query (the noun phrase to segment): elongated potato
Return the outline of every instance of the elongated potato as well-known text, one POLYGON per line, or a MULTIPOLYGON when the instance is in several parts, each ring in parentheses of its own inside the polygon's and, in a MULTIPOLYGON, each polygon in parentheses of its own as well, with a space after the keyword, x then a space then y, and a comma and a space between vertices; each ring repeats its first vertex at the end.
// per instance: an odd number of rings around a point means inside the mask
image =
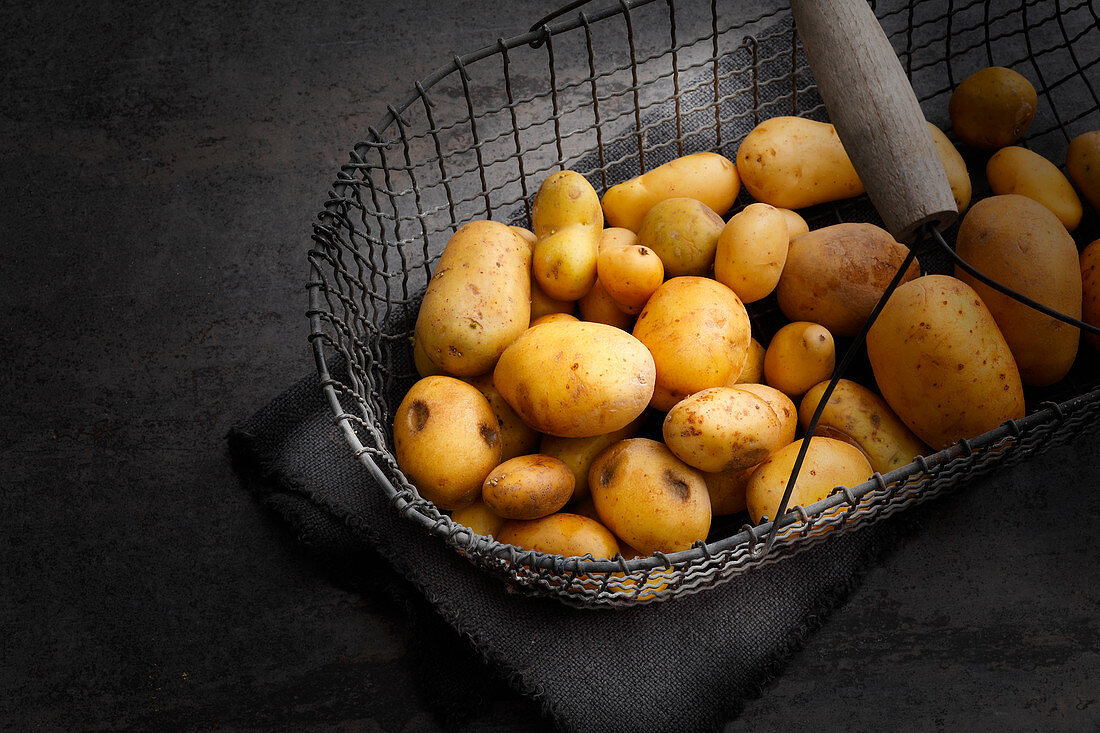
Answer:
POLYGON ((557 458, 565 463, 573 473, 575 480, 573 498, 578 499, 588 496, 588 474, 592 463, 603 450, 620 441, 636 436, 641 428, 644 417, 644 413, 621 429, 604 434, 585 438, 565 438, 548 435, 543 436, 539 446, 539 453, 557 458))
POLYGON ((516 519, 529 520, 547 516, 563 508, 572 496, 575 480, 571 470, 560 460, 554 457, 536 454, 528 454, 505 461, 492 470, 483 483, 482 498, 487 507, 495 514, 506 519, 516 519))
POLYGON ((744 186, 756 200, 779 208, 796 209, 857 196, 866 192, 832 124, 802 118, 785 116, 771 118, 760 123, 743 140, 737 152, 736 161, 744 186))
POLYGON ((994 150, 1014 143, 1021 138, 1031 124, 1037 109, 1037 93, 1029 81, 1019 73, 1005 67, 991 66, 980 70, 966 78, 956 87, 949 101, 949 113, 954 131, 961 141, 970 146, 984 150, 994 150))
POLYGON ((972 195, 972 184, 966 164, 960 153, 943 132, 935 125, 928 123, 929 128, 938 154, 944 167, 957 208, 960 214, 965 212, 970 203, 972 195))
POLYGON ((661 260, 665 274, 671 277, 686 275, 706 275, 713 265, 718 239, 725 224, 719 215, 702 203, 694 199, 678 197, 664 200, 653 206, 647 214, 638 231, 638 244, 654 252, 661 260))
POLYGON ((997 427, 1006 420, 1024 417, 1024 399, 1020 373, 1003 335, 979 295, 964 282, 946 275, 928 275, 904 284, 893 293, 867 334, 867 351, 879 390, 893 411, 923 441, 937 451, 962 438, 971 438, 997 427))
POLYGON ((771 340, 765 353, 764 372, 766 383, 793 398, 802 395, 816 383, 831 376, 836 360, 834 340, 829 330, 819 324, 805 321, 796 321, 781 328, 771 340))
POLYGON ((609 188, 602 199, 602 203, 607 222, 613 226, 638 231, 646 215, 653 206, 666 199, 676 197, 688 197, 699 201, 721 216, 733 205, 740 188, 738 173, 732 162, 717 153, 703 152, 685 156, 666 163, 640 176, 609 188))
POLYGON ((490 221, 474 221, 463 226, 449 239, 429 283, 416 320, 415 339, 424 357, 444 373, 455 376, 474 376, 489 371, 505 348, 526 329, 530 321, 530 247, 506 225, 490 221))
MULTIPOLYGON (((989 277, 1042 304, 1075 318, 1080 318, 1082 297, 1079 259, 1075 243, 1057 217, 1045 207, 1029 198, 1016 195, 1004 195, 983 199, 974 205, 963 220, 957 236, 956 251, 962 259, 989 277)), ((1038 386, 1053 384, 1067 375, 1077 353, 1080 332, 1077 328, 1040 313, 984 284, 957 267, 956 276, 975 290, 991 313, 1011 350, 1024 384, 1038 386)))
POLYGON ((1081 202, 1069 181, 1054 164, 1033 151, 1017 146, 1008 146, 1000 150, 989 159, 986 166, 986 175, 994 195, 1019 194, 1040 203, 1056 215, 1068 231, 1073 232, 1080 223, 1083 213, 1081 202))
MULTIPOLYGON (((797 505, 805 507, 829 496, 836 486, 852 488, 871 478, 873 471, 860 449, 841 441, 814 435, 810 442, 788 503, 788 509, 797 505)), ((748 512, 754 523, 759 523, 765 516, 774 521, 803 440, 798 440, 775 452, 755 469, 747 484, 746 497, 748 512)))
POLYGON ((565 170, 548 176, 541 185, 532 205, 532 220, 534 233, 537 238, 532 257, 532 272, 542 290, 550 297, 559 300, 576 300, 586 294, 595 281, 599 239, 603 224, 603 216, 598 195, 585 178, 577 172, 565 170))
POLYGON ((505 522, 498 535, 498 541, 528 550, 568 557, 581 557, 589 553, 594 559, 611 559, 618 551, 618 544, 614 535, 598 521, 579 515, 560 512, 539 519, 531 520, 510 520, 505 522))
POLYGON ((1079 192, 1090 204, 1096 212, 1100 214, 1100 129, 1079 135, 1069 142, 1066 155, 1066 172, 1079 192))
POLYGON ((788 222, 781 210, 767 204, 751 204, 731 218, 719 235, 714 263, 714 278, 732 289, 745 304, 763 299, 774 290, 784 269, 790 239, 788 222))
MULTIPOLYGON (((894 413, 883 399, 858 383, 845 379, 840 379, 822 413, 818 424, 838 431, 853 440, 866 454, 873 469, 883 474, 910 463, 916 456, 927 454, 928 448, 904 424, 894 413)), ((799 406, 798 422, 806 430, 829 382, 823 381, 809 390, 799 406)))
POLYGON ((624 331, 605 324, 563 321, 543 324, 527 330, 502 355, 494 371, 494 383, 503 397, 528 425, 541 432, 564 437, 587 437, 608 433, 624 427, 641 414, 651 399, 655 383, 655 367, 652 355, 640 341, 624 331))
MULTIPOLYGON (((1091 243, 1081 252, 1080 259, 1083 287, 1082 320, 1091 325, 1100 326, 1100 240, 1096 240, 1091 243)), ((1086 334, 1085 338, 1087 342, 1095 351, 1100 352, 1100 336, 1093 334, 1086 334)))
POLYGON ((677 457, 689 465, 706 472, 737 471, 756 465, 781 446, 782 426, 774 411, 765 400, 750 392, 728 387, 716 387, 699 391, 678 402, 667 414, 662 425, 664 442, 677 457))
POLYGON ((464 379, 478 389, 488 401, 496 417, 501 443, 501 461, 506 461, 520 455, 532 453, 536 450, 540 439, 539 433, 526 424, 504 399, 495 386, 492 372, 486 374, 464 379))

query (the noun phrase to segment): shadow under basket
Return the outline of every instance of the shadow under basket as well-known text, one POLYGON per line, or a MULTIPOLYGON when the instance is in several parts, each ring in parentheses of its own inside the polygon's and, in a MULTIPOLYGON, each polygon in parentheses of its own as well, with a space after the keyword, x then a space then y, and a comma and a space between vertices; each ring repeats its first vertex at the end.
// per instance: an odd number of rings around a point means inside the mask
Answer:
MULTIPOLYGON (((393 412, 416 378, 410 340, 425 286, 449 236, 467 221, 487 218, 529 227, 531 199, 546 175, 565 168, 582 173, 601 195, 608 187, 681 155, 714 150, 734 160, 739 143, 758 122, 781 114, 828 120, 786 8, 770 12, 701 0, 624 0, 614 6, 577 13, 460 57, 418 83, 352 151, 315 222, 308 283, 310 338, 327 399, 350 447, 376 481, 362 491, 384 491, 413 532, 428 532, 520 593, 548 595, 581 607, 627 607, 700 591, 738 574, 811 548, 815 543, 940 495, 995 467, 1007 466, 1094 429, 1100 417, 1100 359, 1083 341, 1070 375, 1052 387, 1026 390, 1027 416, 844 490, 808 507, 795 506, 780 519, 773 546, 764 552, 771 521, 752 527, 746 514, 715 518, 708 540, 682 552, 635 559, 566 558, 518 549, 472 533, 422 498, 396 465, 392 437, 393 412)), ((1100 19, 1091 2, 926 2, 872 4, 910 79, 927 119, 948 132, 947 101, 958 82, 981 67, 1010 67, 1026 75, 1038 89, 1038 112, 1022 144, 1054 161, 1063 161, 1068 140, 1100 125, 1100 19)), ((813 228, 846 221, 882 222, 865 196, 801 211, 813 228)), ((937 243, 926 238, 915 247, 922 273, 952 274, 953 228, 937 243)), ((748 306, 755 336, 764 342, 783 323, 774 296, 748 306)), ((988 194, 983 159, 962 149, 972 176, 975 201, 988 194)), ((1080 248, 1100 235, 1096 212, 1089 212, 1075 237, 1080 248)), ((863 354, 844 375, 872 385, 863 354)), ((743 190, 730 215, 753 201, 743 190)))

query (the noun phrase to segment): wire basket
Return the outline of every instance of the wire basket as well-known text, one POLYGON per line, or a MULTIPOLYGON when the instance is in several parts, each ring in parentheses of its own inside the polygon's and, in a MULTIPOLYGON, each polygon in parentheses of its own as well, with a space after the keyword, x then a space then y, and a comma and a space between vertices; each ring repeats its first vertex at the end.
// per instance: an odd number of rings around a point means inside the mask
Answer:
MULTIPOLYGON (((546 175, 566 167, 584 174, 598 192, 673 158, 698 151, 718 151, 733 159, 739 142, 761 120, 782 114, 828 119, 787 12, 712 0, 624 0, 613 6, 574 15, 453 60, 423 81, 352 149, 314 226, 308 310, 314 354, 325 393, 348 444, 378 484, 363 491, 383 491, 408 522, 408 532, 428 532, 521 593, 551 595, 578 607, 623 607, 689 594, 951 490, 994 467, 1010 465, 1094 428, 1100 416, 1100 360, 1083 344, 1070 375, 1052 387, 1026 390, 1027 416, 870 480, 756 527, 717 517, 708 540, 681 552, 632 560, 565 558, 519 549, 470 532, 420 496, 396 465, 392 441, 393 412, 417 376, 411 357, 411 336, 426 283, 450 234, 469 220, 488 218, 529 227, 531 199, 546 175), (774 542, 766 553, 764 539, 774 529, 774 542)), ((957 83, 978 68, 997 64, 1014 68, 1036 81, 1040 107, 1023 145, 1060 162, 1069 138, 1100 126, 1100 19, 1092 1, 959 2, 928 0, 872 4, 931 122, 950 130, 946 102, 957 83)), ((803 210, 812 228, 845 221, 882 222, 865 197, 803 210)), ((923 273, 952 273, 951 230, 914 246, 923 273)), ((783 323, 774 296, 749 306, 755 336, 766 339, 783 323)), ((1076 232, 1079 247, 1097 237, 1095 214, 1076 232)), ((970 160, 976 201, 989 189, 970 160)), ((753 201, 743 191, 731 213, 753 201)), ((848 376, 857 376, 867 365, 857 360, 848 376)))

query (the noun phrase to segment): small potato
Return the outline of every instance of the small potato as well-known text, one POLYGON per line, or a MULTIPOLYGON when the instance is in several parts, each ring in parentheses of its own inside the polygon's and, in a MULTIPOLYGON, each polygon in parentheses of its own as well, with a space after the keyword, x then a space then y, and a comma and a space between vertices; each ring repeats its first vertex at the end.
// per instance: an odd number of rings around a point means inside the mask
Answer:
POLYGON ((552 298, 544 292, 532 272, 531 277, 530 302, 530 320, 531 324, 546 315, 555 313, 572 314, 575 308, 575 300, 561 300, 552 298))
POLYGON ((614 535, 598 521, 579 515, 561 512, 533 520, 508 520, 502 527, 497 538, 502 543, 547 554, 569 557, 582 557, 587 554, 596 559, 611 559, 618 551, 618 544, 614 535))
POLYGON ((733 384, 728 383, 723 386, 731 386, 749 383, 760 383, 763 379, 763 368, 765 352, 764 346, 754 338, 751 338, 743 367, 733 384))
POLYGON ((606 247, 628 246, 637 244, 637 236, 635 232, 629 229, 618 227, 607 227, 601 232, 598 244, 598 248, 601 253, 606 247))
POLYGON ((396 410, 393 429, 394 448, 398 466, 423 497, 445 510, 456 509, 471 503, 476 499, 486 476, 500 462, 501 442, 497 419, 487 399, 472 385, 448 376, 432 376, 421 379, 412 386, 396 410))
POLYGON ((935 125, 928 123, 934 144, 944 167, 957 208, 960 213, 965 212, 970 203, 972 195, 972 184, 966 164, 960 153, 943 132, 935 125))
POLYGON ((1021 138, 1031 124, 1037 109, 1037 94, 1030 82, 1020 74, 1008 68, 995 66, 981 69, 968 77, 957 86, 949 100, 949 113, 954 131, 962 142, 977 149, 992 150, 1013 144, 1021 138))
POLYGON ((718 239, 714 267, 714 278, 732 289, 745 304, 763 299, 774 290, 780 279, 787 256, 790 232, 787 220, 780 210, 767 204, 754 203, 733 216, 723 229, 718 239))
POLYGON ((537 238, 533 232, 525 228, 517 226, 510 226, 510 229, 528 244, 532 249, 537 241, 537 238))
POLYGON ((652 404, 656 409, 666 411, 683 398, 702 389, 724 385, 742 369, 751 337, 749 318, 745 307, 733 291, 714 280, 698 277, 678 277, 665 281, 650 298, 634 326, 634 336, 646 346, 652 355, 656 366, 657 382, 652 395, 652 404))
MULTIPOLYGON (((788 509, 797 505, 806 507, 829 496, 835 487, 841 486, 852 488, 869 479, 874 472, 860 449, 841 441, 816 436, 811 439, 788 503, 788 509)), ((798 440, 779 450, 757 467, 749 480, 746 493, 748 512, 754 523, 760 523, 764 517, 775 519, 803 440, 798 440)))
POLYGON ((785 208, 778 208, 784 217, 788 227, 788 238, 790 239, 801 234, 809 233, 809 226, 803 217, 793 210, 785 208))
MULTIPOLYGON (((563 438, 549 435, 543 436, 539 448, 539 453, 557 458, 564 462, 574 474, 575 482, 573 495, 575 499, 588 496, 588 475, 591 464, 602 451, 619 441, 634 437, 640 431, 644 418, 643 414, 623 428, 606 434, 585 438, 563 438)), ((579 510, 574 513, 584 513, 579 510)))
POLYGON ((662 262, 665 274, 671 277, 687 275, 706 275, 713 264, 719 236, 725 224, 721 217, 701 202, 687 198, 671 198, 660 202, 651 208, 638 231, 638 244, 655 252, 662 262))
POLYGON ((717 472, 704 472, 703 475, 709 494, 713 516, 724 516, 738 513, 746 510, 747 506, 746 492, 749 480, 755 470, 755 465, 741 470, 717 472))
POLYGON ((578 308, 583 321, 606 324, 629 332, 633 326, 634 320, 633 316, 622 309, 616 301, 608 292, 598 277, 592 288, 578 302, 578 308))
MULTIPOLYGON (((793 321, 811 321, 820 324, 838 336, 855 337, 909 253, 909 249, 894 240, 888 232, 872 224, 850 222, 820 228, 791 240, 784 268, 776 290, 779 306, 786 317, 793 321)), ((913 261, 901 282, 906 282, 919 276, 919 266, 913 261)))
POLYGON ((562 321, 579 322, 580 319, 569 313, 555 312, 557 313, 549 313, 538 318, 532 321, 531 326, 532 327, 546 323, 562 321))
POLYGON ((1040 203, 1056 215, 1069 232, 1075 231, 1083 216, 1083 208, 1081 202, 1069 181, 1054 164, 1033 151, 1018 146, 1009 146, 1001 149, 988 160, 986 167, 986 175, 994 195, 1019 194, 1040 203))
POLYGON ((787 395, 775 388, 764 384, 754 383, 735 384, 736 389, 750 392, 765 400, 775 413, 781 424, 781 431, 780 446, 786 445, 794 441, 798 426, 798 411, 793 401, 787 395))
POLYGON ((504 399, 496 388, 493 379, 493 373, 484 374, 464 380, 478 389, 488 401, 496 417, 501 441, 501 461, 507 461, 517 456, 532 453, 536 450, 540 439, 539 433, 526 424, 504 399))
POLYGON ((1090 204, 1095 211, 1100 213, 1100 129, 1079 135, 1069 142, 1066 155, 1066 171, 1079 192, 1090 204))
POLYGON ((543 324, 527 330, 501 355, 494 372, 494 382, 503 397, 528 425, 541 432, 564 437, 590 437, 621 429, 641 414, 651 399, 655 383, 655 365, 649 350, 631 334, 604 324, 566 321, 543 324))
POLYGON ((451 519, 455 522, 469 528, 476 533, 483 536, 496 537, 505 522, 504 518, 496 514, 482 501, 477 501, 465 507, 454 510, 451 515, 451 519))
MULTIPOLYGON (((873 469, 883 474, 910 463, 915 457, 929 453, 927 446, 914 435, 894 413, 883 399, 866 388, 851 380, 841 379, 837 384, 817 424, 840 432, 864 451, 873 469)), ((828 383, 823 381, 809 390, 800 404, 798 415, 800 425, 806 430, 828 383)))
POLYGON ((699 391, 678 402, 667 414, 662 426, 664 442, 677 457, 689 465, 706 472, 737 471, 756 465, 781 446, 781 424, 775 413, 766 401, 750 392, 728 387, 716 387, 699 391))
MULTIPOLYGON (((1100 240, 1095 240, 1081 252, 1080 259, 1083 287, 1082 320, 1091 325, 1100 326, 1100 240)), ((1093 334, 1086 333, 1084 338, 1094 351, 1100 352, 1100 336, 1093 334)))
POLYGON ((569 301, 579 299, 589 292, 595 282, 597 274, 596 267, 598 255, 598 233, 579 225, 571 225, 560 229, 538 241, 534 248, 532 270, 535 279, 544 293, 555 300, 569 301))
POLYGON ((738 173, 732 162, 717 153, 703 152, 685 156, 666 163, 640 176, 609 188, 604 195, 602 202, 607 221, 613 226, 638 231, 648 211, 659 202, 674 197, 688 197, 699 201, 721 216, 733 205, 740 188, 738 173))
POLYGON ((664 266, 659 256, 651 250, 642 245, 606 245, 600 252, 597 265, 599 279, 606 291, 625 313, 635 314, 639 313, 652 294, 664 281, 664 266))
POLYGON ((572 472, 564 462, 549 456, 533 454, 519 456, 503 462, 493 470, 484 481, 482 489, 482 499, 492 512, 506 519, 531 520, 550 515, 563 508, 572 496, 575 480, 572 472))
POLYGON ((760 122, 742 141, 736 156, 737 167, 745 187, 756 200, 780 208, 799 209, 818 204, 849 198, 863 194, 865 190, 832 124, 797 117, 779 116, 760 122))
POLYGON ((831 376, 835 363, 835 343, 829 330, 819 324, 803 321, 796 321, 781 328, 771 340, 765 354, 764 371, 766 383, 793 398, 803 395, 813 385, 831 376))
POLYGON ((646 555, 659 551, 666 553, 689 549, 696 540, 705 540, 710 528, 711 510, 708 491, 702 475, 696 470, 677 459, 663 443, 643 438, 634 438, 617 443, 600 454, 590 468, 589 485, 592 497, 603 523, 619 537, 646 555))

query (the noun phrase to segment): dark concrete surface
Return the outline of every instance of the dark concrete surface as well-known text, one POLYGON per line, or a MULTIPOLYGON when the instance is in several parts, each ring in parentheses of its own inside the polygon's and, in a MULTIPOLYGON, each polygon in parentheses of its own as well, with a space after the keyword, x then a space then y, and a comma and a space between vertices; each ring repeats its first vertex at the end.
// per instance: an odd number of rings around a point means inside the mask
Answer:
MULTIPOLYGON (((241 489, 224 450, 227 429, 310 369, 304 290, 310 224, 346 151, 409 87, 455 51, 468 50, 521 30, 546 9, 541 3, 488 2, 307 4, 271 1, 233 6, 219 3, 5 4, 0 9, 0 185, 2 189, 0 380, 0 728, 15 730, 545 730, 535 706, 512 692, 371 557, 313 558, 241 489), (346 563, 375 568, 370 582, 347 583, 346 563)), ((921 527, 867 575, 863 584, 728 730, 1100 730, 1099 441, 1095 436, 972 486, 915 513, 921 527)))

